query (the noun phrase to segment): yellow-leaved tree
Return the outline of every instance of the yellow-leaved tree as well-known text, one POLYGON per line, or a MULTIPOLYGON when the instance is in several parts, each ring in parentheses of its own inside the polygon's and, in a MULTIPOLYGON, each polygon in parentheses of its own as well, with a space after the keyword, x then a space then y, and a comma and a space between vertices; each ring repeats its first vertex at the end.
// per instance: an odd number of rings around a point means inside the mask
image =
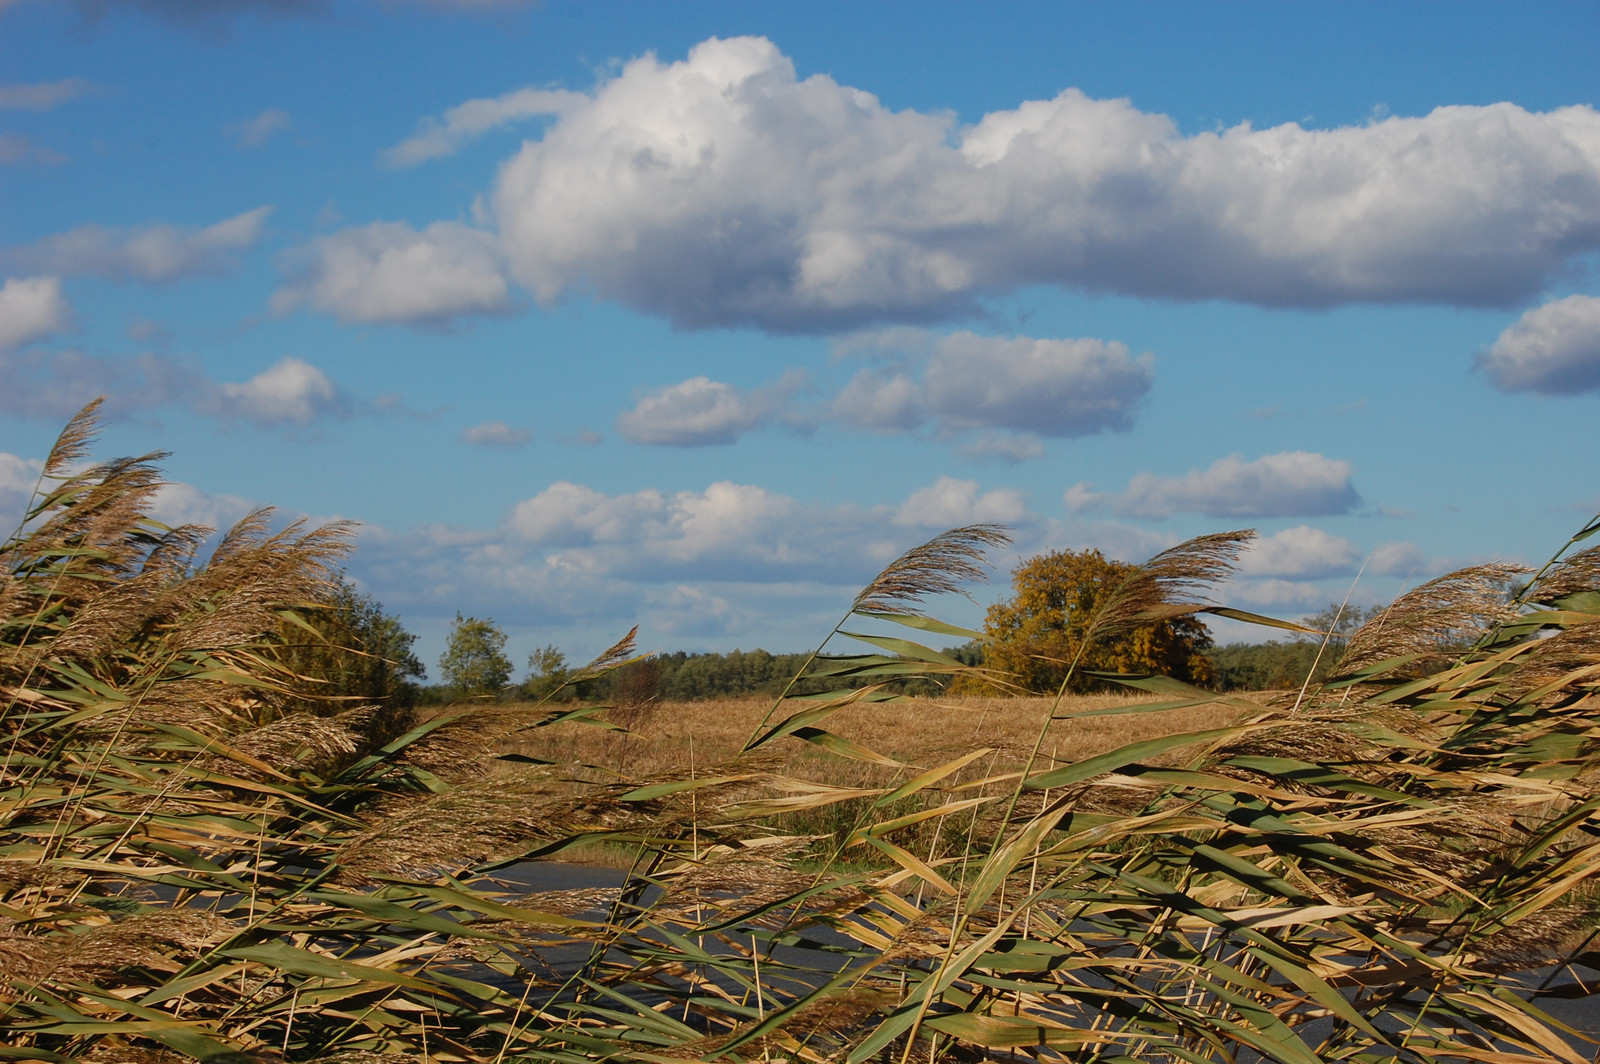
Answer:
MULTIPOLYGON (((986 645, 985 664, 991 669, 1011 674, 1011 682, 1030 691, 1055 692, 1080 650, 1083 634, 1098 607, 1136 568, 1131 564, 1106 558, 1099 550, 1063 550, 1044 553, 1020 563, 1012 573, 1013 596, 988 608, 984 629, 993 641, 986 645)), ((1195 684, 1211 680, 1211 665, 1202 652, 1213 644, 1206 628, 1193 617, 1181 616, 1134 628, 1109 638, 1096 639, 1081 652, 1070 688, 1081 691, 1099 684, 1089 671, 1156 672, 1195 684)))

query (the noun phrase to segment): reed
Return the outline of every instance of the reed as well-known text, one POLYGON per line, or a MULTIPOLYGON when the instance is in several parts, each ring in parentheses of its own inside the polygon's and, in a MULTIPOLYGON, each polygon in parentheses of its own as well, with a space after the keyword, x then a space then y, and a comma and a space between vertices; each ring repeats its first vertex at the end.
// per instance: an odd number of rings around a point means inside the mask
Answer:
MULTIPOLYGON (((907 700, 883 681, 973 671, 926 644, 978 636, 920 613, 920 597, 968 579, 1000 529, 956 529, 889 567, 815 653, 805 675, 841 684, 815 697, 670 706, 452 705, 391 740, 372 707, 327 699, 284 640, 326 606, 346 540, 342 528, 271 530, 266 514, 251 515, 202 563, 203 529, 164 529, 146 516, 159 476, 152 456, 78 469, 93 441, 93 409, 64 431, 26 522, 0 549, 0 1058, 108 1062, 381 1061, 775 1060, 812 1061, 1587 1061, 1539 1006, 1538 970, 1582 957, 1597 927, 1590 881, 1599 869, 1600 566, 1593 551, 1569 553, 1600 528, 1591 523, 1509 601, 1497 594, 1511 571, 1478 567, 1426 585, 1357 632, 1338 677, 1277 700, 1223 697, 1160 677, 1116 676, 1128 698, 907 700), (528 863, 597 852, 630 859, 616 889, 517 890, 494 874, 528 863)), ((1202 585, 1221 574, 1243 533, 1198 539, 1143 566, 1099 627, 1203 609, 1202 585)), ((634 659, 627 638, 580 673, 595 676, 634 659)))

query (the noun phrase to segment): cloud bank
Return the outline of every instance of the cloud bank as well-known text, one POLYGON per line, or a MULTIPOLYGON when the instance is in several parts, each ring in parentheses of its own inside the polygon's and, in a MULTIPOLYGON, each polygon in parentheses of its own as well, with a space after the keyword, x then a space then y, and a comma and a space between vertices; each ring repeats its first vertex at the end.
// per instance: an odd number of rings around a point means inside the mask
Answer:
POLYGON ((1167 116, 1141 112, 1126 100, 1094 100, 1073 89, 958 127, 948 115, 888 110, 872 95, 820 75, 800 80, 790 59, 762 37, 704 41, 679 63, 639 57, 588 95, 562 98, 556 122, 503 166, 492 200, 510 270, 542 302, 585 290, 689 327, 752 326, 775 331, 837 331, 874 323, 944 320, 970 312, 982 297, 1036 284, 1177 299, 1224 299, 1270 306, 1319 307, 1355 302, 1508 305, 1535 293, 1574 257, 1600 249, 1600 114, 1584 105, 1535 114, 1513 105, 1459 106, 1332 130, 1247 125, 1184 137, 1167 116))

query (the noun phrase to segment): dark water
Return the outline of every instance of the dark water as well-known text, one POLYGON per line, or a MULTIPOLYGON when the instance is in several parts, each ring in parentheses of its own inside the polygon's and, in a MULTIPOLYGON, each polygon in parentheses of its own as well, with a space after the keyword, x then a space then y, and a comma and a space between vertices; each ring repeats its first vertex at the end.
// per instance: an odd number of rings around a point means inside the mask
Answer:
MULTIPOLYGON (((1600 990, 1600 971, 1574 964, 1558 971, 1550 968, 1521 974, 1515 981, 1507 981, 1523 996, 1543 987, 1536 1005, 1552 1018, 1580 1033, 1567 1039, 1582 1057, 1600 1059, 1600 1045, 1585 1040, 1583 1036, 1600 1041, 1600 994, 1588 994, 1589 990, 1600 990)), ((508 889, 530 892, 621 887, 627 878, 623 871, 550 862, 527 862, 495 873, 508 889)), ((763 953, 763 964, 770 958, 777 966, 792 967, 782 974, 798 983, 819 984, 845 963, 838 953, 789 945, 778 945, 763 953)), ((818 945, 848 947, 850 940, 824 929, 807 929, 807 937, 818 945)), ((555 967, 567 975, 590 958, 586 947, 556 959, 555 967)), ((708 952, 729 952, 709 938, 704 942, 708 952)), ((640 899, 646 906, 656 898, 655 888, 650 888, 640 899)), ((1315 1045, 1315 1023, 1301 1033, 1315 1045)), ((602 910, 584 915, 595 920, 606 916, 602 910)), ((1247 1051, 1239 1059, 1243 1062, 1253 1058, 1247 1051)))

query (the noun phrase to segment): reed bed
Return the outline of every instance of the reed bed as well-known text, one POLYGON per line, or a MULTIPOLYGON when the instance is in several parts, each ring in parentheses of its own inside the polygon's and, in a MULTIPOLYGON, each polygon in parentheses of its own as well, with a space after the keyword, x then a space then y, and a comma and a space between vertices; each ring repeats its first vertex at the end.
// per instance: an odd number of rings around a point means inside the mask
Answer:
MULTIPOLYGON (((453 706, 392 739, 385 708, 331 700, 294 667, 293 639, 314 639, 344 541, 342 528, 271 530, 263 513, 246 518, 202 564, 194 554, 206 531, 160 527, 146 513, 159 479, 152 456, 83 467, 94 429, 91 409, 64 431, 25 524, 0 552, 0 1059, 119 1063, 637 1061, 1257 1061, 1588 1061, 1593 1053, 1540 1009, 1545 996, 1589 991, 1543 974, 1594 961, 1600 844, 1600 549, 1580 547, 1600 526, 1588 524, 1536 574, 1483 565, 1423 585, 1355 633, 1337 678, 1266 702, 1214 695, 1160 676, 1101 676, 1141 696, 1092 704, 1065 698, 928 704, 893 696, 888 681, 976 673, 929 646, 976 636, 926 615, 923 600, 973 576, 1004 529, 960 528, 906 554, 863 591, 801 672, 841 686, 820 696, 644 709, 568 703, 453 706), (551 861, 598 846, 632 855, 618 888, 532 889, 511 886, 551 861)), ((1191 540, 1139 566, 1085 621, 1089 640, 1158 618, 1205 612, 1293 628, 1203 599, 1250 535, 1236 531, 1191 540)), ((633 660, 631 633, 573 679, 591 678, 633 660)))

